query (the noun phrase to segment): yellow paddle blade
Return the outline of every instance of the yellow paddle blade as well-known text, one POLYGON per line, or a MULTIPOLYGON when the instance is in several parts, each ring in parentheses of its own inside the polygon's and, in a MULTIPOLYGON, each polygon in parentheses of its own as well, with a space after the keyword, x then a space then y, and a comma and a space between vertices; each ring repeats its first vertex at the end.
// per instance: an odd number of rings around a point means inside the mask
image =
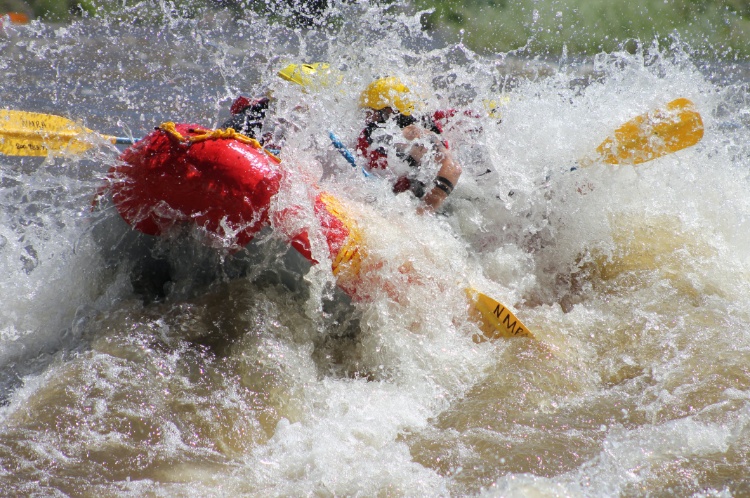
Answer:
POLYGON ((695 109, 695 105, 689 99, 681 98, 668 103, 665 107, 636 117, 621 126, 597 148, 593 156, 588 156, 579 162, 585 167, 598 162, 613 164, 639 164, 694 145, 703 138, 704 128, 700 114, 695 109))
POLYGON ((92 131, 62 117, 38 113, 8 110, 0 110, 0 153, 7 155, 22 156, 45 156, 52 152, 61 152, 66 151, 74 153, 83 152, 93 145, 77 138, 82 134, 92 133, 92 131))
POLYGON ((471 303, 470 314, 479 325, 483 335, 476 334, 472 339, 476 343, 502 338, 522 337, 535 338, 526 326, 506 307, 497 301, 474 289, 465 289, 465 291, 471 303))

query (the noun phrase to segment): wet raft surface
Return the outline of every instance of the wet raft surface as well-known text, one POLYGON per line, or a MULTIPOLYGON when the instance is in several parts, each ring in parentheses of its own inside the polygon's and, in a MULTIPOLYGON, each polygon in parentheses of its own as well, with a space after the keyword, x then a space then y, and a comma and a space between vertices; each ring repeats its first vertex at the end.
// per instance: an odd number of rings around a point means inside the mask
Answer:
MULTIPOLYGON (((0 157, 0 350, 3 402, 0 414, 0 495, 141 496, 436 496, 557 494, 584 496, 669 496, 750 494, 748 473, 750 362, 748 261, 750 257, 745 85, 704 75, 699 59, 645 45, 638 54, 602 54, 585 64, 543 65, 537 61, 485 60, 458 46, 441 47, 421 35, 417 17, 352 8, 334 31, 286 30, 258 19, 242 22, 174 18, 154 30, 111 18, 65 26, 34 26, 0 37, 2 107, 66 115, 106 134, 140 136, 165 120, 219 125, 236 93, 274 86, 280 114, 301 127, 286 138, 284 165, 382 217, 362 222, 371 253, 383 263, 369 281, 371 300, 352 303, 336 286, 324 264, 313 268, 268 230, 237 254, 206 246, 204 235, 187 227, 168 240, 133 234, 107 203, 91 212, 91 200, 118 154, 106 144, 81 155, 44 160, 0 157), (483 100, 506 94, 501 123, 484 115, 480 131, 447 131, 466 173, 440 215, 426 219, 415 216, 413 199, 392 195, 385 182, 367 182, 330 148, 326 132, 333 129, 351 146, 362 126, 355 105, 360 90, 381 72, 407 73, 432 91, 430 106, 481 109, 483 100), (695 101, 707 129, 700 145, 639 166, 595 167, 570 174, 565 172, 624 121, 681 96, 695 101), (457 280, 472 281, 515 310, 540 339, 476 344, 457 280), (345 70, 344 84, 307 93, 274 77, 283 60, 327 60, 345 70), (425 277, 419 286, 408 286, 399 268, 407 261, 425 277)), ((278 200, 280 208, 305 198, 296 185, 287 185, 278 200)))

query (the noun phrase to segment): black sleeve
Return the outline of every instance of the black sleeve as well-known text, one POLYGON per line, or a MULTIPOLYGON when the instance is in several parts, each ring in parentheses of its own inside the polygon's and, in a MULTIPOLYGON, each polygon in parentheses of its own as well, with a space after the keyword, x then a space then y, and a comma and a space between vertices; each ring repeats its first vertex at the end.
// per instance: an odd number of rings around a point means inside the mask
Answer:
POLYGON ((223 123, 221 127, 225 129, 232 128, 236 131, 252 138, 258 138, 269 107, 269 98, 262 98, 249 105, 223 123))
POLYGON ((233 116, 222 124, 221 128, 232 128, 236 131, 248 137, 258 139, 263 125, 263 118, 251 113, 243 111, 233 116))
POLYGON ((427 130, 439 135, 442 133, 441 129, 437 125, 433 119, 429 116, 423 116, 421 122, 422 120, 422 126, 427 130))
MULTIPOLYGON (((385 147, 390 145, 391 141, 389 136, 383 136, 378 137, 375 149, 380 155, 386 156, 387 154, 385 147)), ((366 127, 364 131, 364 136, 369 146, 373 147, 372 146, 375 141, 372 136, 373 131, 379 128, 378 123, 369 123, 366 127)))
POLYGON ((417 121, 413 116, 409 116, 402 114, 398 114, 395 118, 398 126, 402 129, 408 126, 417 122, 417 121))
POLYGON ((231 128, 240 133, 255 139, 254 129, 249 125, 248 121, 248 116, 243 112, 241 112, 231 117, 221 125, 222 130, 223 129, 231 128))

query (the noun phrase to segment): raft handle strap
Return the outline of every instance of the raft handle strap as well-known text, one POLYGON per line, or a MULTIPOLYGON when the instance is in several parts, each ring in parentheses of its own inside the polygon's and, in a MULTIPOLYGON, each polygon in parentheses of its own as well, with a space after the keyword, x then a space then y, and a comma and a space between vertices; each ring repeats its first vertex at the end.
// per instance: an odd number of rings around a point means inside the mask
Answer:
POLYGON ((191 136, 184 136, 176 130, 176 126, 174 122, 165 122, 156 129, 160 130, 172 136, 180 142, 190 144, 213 139, 233 139, 252 146, 257 149, 261 150, 277 162, 281 162, 279 158, 264 148, 256 139, 249 137, 237 132, 232 128, 211 130, 199 129, 189 129, 189 133, 200 133, 199 135, 191 136))

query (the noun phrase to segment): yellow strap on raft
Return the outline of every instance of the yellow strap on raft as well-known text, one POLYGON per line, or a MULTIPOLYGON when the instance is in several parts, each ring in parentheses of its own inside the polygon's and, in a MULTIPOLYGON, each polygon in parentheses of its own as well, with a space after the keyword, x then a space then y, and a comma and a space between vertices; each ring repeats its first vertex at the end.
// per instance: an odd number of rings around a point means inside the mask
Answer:
POLYGON ((261 150, 277 162, 281 162, 279 158, 264 148, 256 139, 249 137, 237 132, 232 128, 211 130, 201 129, 195 129, 194 132, 203 134, 192 136, 184 136, 176 130, 176 126, 174 122, 165 122, 157 128, 171 135, 179 141, 183 143, 196 143, 208 140, 217 139, 233 139, 252 146, 257 149, 261 150))

